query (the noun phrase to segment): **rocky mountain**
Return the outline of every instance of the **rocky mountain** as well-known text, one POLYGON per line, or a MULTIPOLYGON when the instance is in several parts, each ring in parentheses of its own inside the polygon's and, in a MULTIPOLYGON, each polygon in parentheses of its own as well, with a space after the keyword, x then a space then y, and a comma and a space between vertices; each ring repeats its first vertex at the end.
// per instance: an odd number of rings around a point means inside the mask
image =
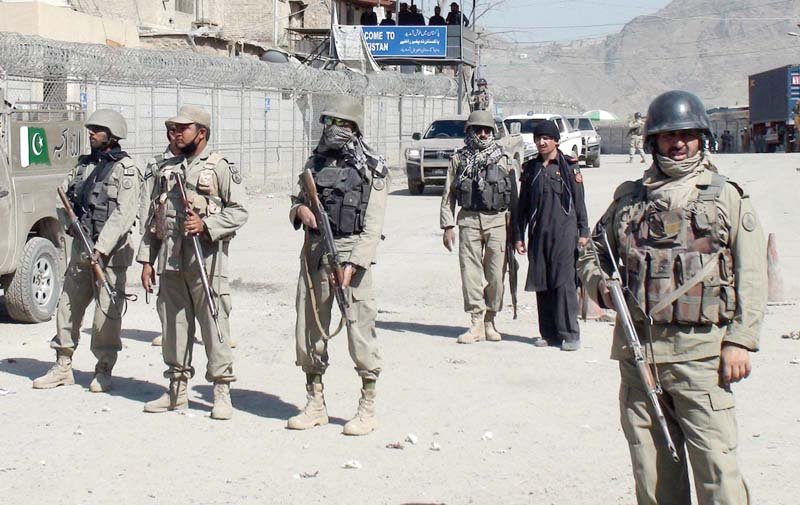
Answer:
MULTIPOLYGON (((504 89, 497 95, 510 97, 518 110, 536 103, 560 103, 579 112, 597 108, 609 110, 621 117, 629 116, 635 110, 645 110, 653 96, 670 89, 686 89, 699 95, 708 107, 746 105, 748 100, 748 75, 784 65, 800 63, 800 38, 788 35, 789 30, 800 32, 800 2, 796 0, 675 0, 655 14, 637 17, 623 27, 620 32, 604 38, 542 45, 523 45, 490 38, 490 47, 484 50, 482 59, 487 65, 484 73, 493 85, 504 89)), ((582 24, 590 24, 591 20, 578 18, 582 24)))

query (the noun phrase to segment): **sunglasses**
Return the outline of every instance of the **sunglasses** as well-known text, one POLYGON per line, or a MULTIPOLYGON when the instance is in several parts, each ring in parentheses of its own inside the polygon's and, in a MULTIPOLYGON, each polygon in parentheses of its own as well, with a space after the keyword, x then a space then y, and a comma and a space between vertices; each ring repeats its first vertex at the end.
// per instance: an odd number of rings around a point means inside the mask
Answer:
POLYGON ((474 132, 477 134, 484 133, 493 133, 493 128, 484 126, 476 126, 472 127, 474 132))
POLYGON ((333 125, 343 127, 351 127, 353 122, 346 120, 329 116, 325 116, 323 121, 326 126, 331 126, 333 125))

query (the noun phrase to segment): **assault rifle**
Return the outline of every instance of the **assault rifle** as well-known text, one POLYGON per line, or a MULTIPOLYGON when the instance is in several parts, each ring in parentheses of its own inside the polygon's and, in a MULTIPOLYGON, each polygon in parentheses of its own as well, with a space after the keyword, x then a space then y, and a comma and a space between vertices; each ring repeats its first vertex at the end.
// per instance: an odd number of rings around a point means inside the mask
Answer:
POLYGON ((324 253, 331 268, 327 278, 333 292, 343 320, 349 329, 351 323, 349 313, 349 303, 345 295, 342 283, 344 269, 339 259, 329 218, 319 198, 313 176, 309 169, 305 169, 300 176, 300 182, 303 190, 308 200, 309 206, 315 216, 317 225, 323 240, 324 253))
POLYGON ((506 213, 506 232, 507 236, 506 253, 506 260, 508 268, 509 286, 511 296, 513 312, 513 319, 517 320, 517 306, 518 296, 517 298, 519 264, 516 258, 516 251, 514 242, 513 225, 510 213, 506 213))
MULTIPOLYGON (((91 258, 94 251, 94 245, 81 226, 70 201, 61 187, 57 188, 58 195, 63 205, 69 220, 69 227, 72 231, 72 236, 80 241, 83 246, 84 252, 91 258)), ((91 267, 98 285, 104 289, 112 302, 112 306, 116 306, 118 294, 108 281, 105 272, 105 267, 101 258, 96 261, 91 261, 91 267)))
POLYGON ((610 246, 606 232, 602 230, 602 236, 614 269, 613 275, 609 278, 603 269, 596 246, 593 239, 589 241, 596 263, 602 274, 606 285, 610 292, 615 311, 618 313, 627 342, 633 353, 635 366, 650 402, 673 460, 677 463, 680 459, 669 430, 659 397, 663 393, 660 384, 647 362, 626 301, 616 258, 610 246))
MULTIPOLYGON (((204 257, 199 238, 197 234, 191 234, 195 258, 199 267, 201 280, 205 294, 206 301, 217 331, 219 342, 223 343, 223 336, 219 324, 219 312, 210 286, 209 279, 205 266, 204 257)), ((180 174, 175 173, 174 175, 177 187, 179 191, 184 206, 184 210, 187 217, 194 213, 192 206, 187 197, 183 179, 180 174)))

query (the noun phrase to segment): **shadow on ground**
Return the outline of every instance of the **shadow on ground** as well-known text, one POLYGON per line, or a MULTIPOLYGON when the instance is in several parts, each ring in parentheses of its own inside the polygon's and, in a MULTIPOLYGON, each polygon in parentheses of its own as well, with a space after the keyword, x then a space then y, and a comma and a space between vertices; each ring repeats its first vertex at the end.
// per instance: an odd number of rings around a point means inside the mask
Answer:
MULTIPOLYGON (((438 337, 455 339, 467 329, 466 323, 464 327, 456 327, 443 325, 393 321, 377 321, 376 328, 402 333, 407 332, 428 335, 438 337)), ((516 342, 526 344, 532 344, 534 337, 528 337, 509 334, 504 332, 500 329, 502 335, 503 341, 516 342)))
MULTIPOLYGON (((112 390, 104 394, 123 397, 138 402, 144 402, 154 399, 164 391, 163 387, 150 382, 128 377, 113 376, 112 390)), ((0 361, 0 372, 11 374, 27 378, 32 381, 36 378, 43 375, 53 366, 53 362, 46 362, 29 358, 8 358, 0 361)), ((72 368, 77 385, 87 389, 95 371, 82 371, 72 368)))
MULTIPOLYGON (((296 405, 283 401, 280 397, 264 392, 237 388, 233 382, 231 389, 231 397, 234 409, 252 414, 261 417, 286 421, 291 417, 299 413, 300 409, 296 405)), ((213 403, 213 385, 200 385, 192 388, 201 398, 205 403, 198 409, 210 411, 213 403)), ((340 418, 330 417, 330 423, 344 426, 346 420, 340 418)), ((198 407, 197 402, 193 407, 198 407)))

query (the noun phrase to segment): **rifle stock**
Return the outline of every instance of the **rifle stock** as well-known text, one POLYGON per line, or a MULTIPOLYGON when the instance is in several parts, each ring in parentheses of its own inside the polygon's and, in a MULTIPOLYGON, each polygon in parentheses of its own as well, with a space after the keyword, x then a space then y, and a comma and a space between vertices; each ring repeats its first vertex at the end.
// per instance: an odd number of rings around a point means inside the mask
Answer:
MULTIPOLYGON (((203 287, 207 304, 217 332, 219 342, 223 343, 223 336, 219 324, 219 311, 211 289, 208 275, 205 266, 205 260, 198 235, 193 233, 189 235, 192 241, 195 258, 199 267, 201 280, 203 287)), ((186 216, 194 213, 187 197, 184 182, 180 174, 176 173, 174 175, 184 208, 186 216)))
POLYGON ((305 169, 300 177, 301 185, 306 196, 310 207, 315 216, 318 229, 322 236, 325 255, 331 268, 328 279, 343 319, 349 328, 351 324, 349 313, 349 303, 342 287, 342 282, 344 275, 344 269, 339 259, 332 230, 330 224, 329 218, 321 203, 312 174, 309 169, 305 169))
MULTIPOLYGON (((73 237, 81 241, 85 253, 91 258, 94 251, 94 246, 91 241, 82 228, 66 193, 59 187, 57 190, 58 195, 67 214, 69 221, 69 227, 72 231, 73 237)), ((101 259, 95 261, 90 261, 92 270, 97 283, 106 291, 110 298, 113 305, 117 304, 117 293, 113 288, 108 281, 104 271, 104 266, 101 259)))
POLYGON ((615 310, 618 314, 628 345, 633 352, 634 362, 641 382, 644 387, 659 426, 673 460, 677 463, 680 459, 677 450, 670 433, 659 397, 662 391, 650 367, 647 362, 625 298, 624 291, 616 260, 609 243, 604 229, 602 233, 606 248, 614 266, 614 275, 609 278, 603 269, 594 240, 590 239, 589 243, 592 249, 595 261, 604 279, 606 286, 609 290, 615 310))

